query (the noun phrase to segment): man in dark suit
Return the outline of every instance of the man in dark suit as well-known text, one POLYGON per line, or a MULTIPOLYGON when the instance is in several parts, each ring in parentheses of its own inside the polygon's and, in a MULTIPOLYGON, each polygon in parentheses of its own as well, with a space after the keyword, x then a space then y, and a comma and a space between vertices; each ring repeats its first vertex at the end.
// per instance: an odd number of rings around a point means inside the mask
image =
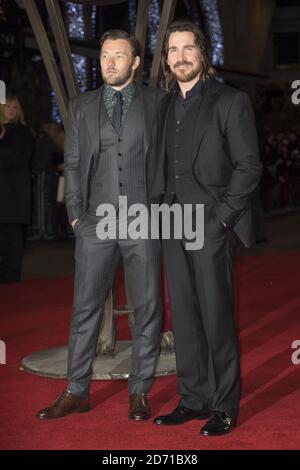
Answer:
POLYGON ((204 245, 202 249, 190 251, 186 249, 184 238, 163 240, 163 255, 171 303, 179 388, 181 399, 175 410, 170 414, 155 418, 154 422, 159 425, 177 425, 192 419, 209 419, 201 430, 202 435, 219 435, 229 432, 235 424, 238 409, 240 382, 238 349, 233 317, 233 264, 237 237, 248 247, 253 241, 250 206, 250 197, 258 183, 261 172, 253 112, 247 95, 215 81, 207 41, 199 29, 191 22, 176 22, 171 25, 166 34, 163 56, 163 63, 168 87, 173 89, 173 93, 163 98, 160 111, 161 120, 159 141, 161 148, 157 172, 152 188, 152 200, 158 200, 163 192, 163 201, 169 205, 176 202, 182 206, 192 203, 194 211, 197 204, 204 204, 204 245))
POLYGON ((58 418, 74 412, 83 412, 89 410, 89 386, 92 375, 92 367, 105 301, 112 284, 116 267, 122 255, 129 292, 134 311, 132 368, 129 379, 129 389, 130 401, 129 418, 135 420, 147 419, 150 414, 147 394, 153 380, 159 344, 161 320, 160 274, 160 249, 158 240, 126 238, 117 235, 116 239, 100 239, 95 232, 100 219, 98 208, 105 204, 109 204, 116 209, 116 215, 120 212, 119 197, 126 196, 128 206, 138 203, 147 207, 148 197, 147 191, 148 181, 152 179, 153 166, 149 159, 152 139, 156 128, 155 123, 158 106, 163 94, 160 90, 137 86, 134 82, 134 74, 140 63, 140 53, 137 39, 123 31, 111 30, 104 34, 100 43, 100 63, 104 85, 99 89, 82 95, 71 100, 69 110, 65 144, 65 164, 66 202, 69 218, 76 235, 76 263, 73 314, 69 340, 68 377, 69 383, 66 390, 53 405, 39 412, 37 416, 41 419, 58 418))

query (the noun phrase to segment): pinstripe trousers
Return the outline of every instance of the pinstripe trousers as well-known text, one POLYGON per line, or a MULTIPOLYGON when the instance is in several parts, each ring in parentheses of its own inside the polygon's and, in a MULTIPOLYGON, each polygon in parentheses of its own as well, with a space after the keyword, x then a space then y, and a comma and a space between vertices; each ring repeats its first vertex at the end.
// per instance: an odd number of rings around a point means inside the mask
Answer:
POLYGON ((128 285, 128 289, 134 312, 134 322, 132 344, 132 366, 128 382, 129 394, 138 393, 147 393, 152 383, 158 354, 161 323, 161 292, 160 245, 158 240, 134 240, 130 239, 122 240, 100 240, 96 234, 96 226, 99 218, 87 212, 78 221, 75 225, 76 246, 75 255, 76 262, 72 321, 71 322, 68 352, 68 391, 76 396, 89 397, 89 386, 92 375, 92 365, 95 355, 99 330, 102 319, 105 301, 112 284, 119 260, 122 255, 128 285))

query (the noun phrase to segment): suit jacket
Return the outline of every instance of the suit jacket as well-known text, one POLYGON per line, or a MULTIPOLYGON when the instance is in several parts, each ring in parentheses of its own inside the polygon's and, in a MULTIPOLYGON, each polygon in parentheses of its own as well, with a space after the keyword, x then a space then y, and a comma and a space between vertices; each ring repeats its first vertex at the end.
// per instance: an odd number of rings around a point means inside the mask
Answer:
MULTIPOLYGON (((64 159, 65 183, 65 196, 68 215, 70 222, 78 218, 87 210, 91 177, 96 170, 101 149, 100 134, 100 106, 104 87, 103 86, 96 90, 82 94, 70 100, 68 114, 68 122, 66 131, 64 159)), ((144 122, 144 155, 146 159, 146 170, 147 188, 153 179, 155 168, 155 162, 150 160, 151 155, 155 155, 155 152, 151 152, 152 143, 156 141, 157 123, 157 116, 159 104, 165 93, 160 90, 142 86, 144 87, 137 86, 138 93, 142 95, 144 122)))
MULTIPOLYGON (((260 161, 254 115, 250 101, 246 94, 231 87, 222 84, 214 79, 207 79, 202 88, 198 115, 193 136, 192 178, 210 198, 213 204, 215 214, 236 233, 245 246, 250 246, 254 240, 251 217, 251 196, 260 179, 262 168, 260 161)), ((163 98, 159 111, 160 129, 158 136, 158 140, 160 151, 157 157, 157 170, 151 184, 151 200, 156 202, 162 199, 166 189, 166 138, 168 117, 175 94, 169 94, 163 98)), ((195 191, 193 203, 200 203, 199 196, 195 191)), ((191 202, 191 194, 188 194, 188 201, 191 202)))

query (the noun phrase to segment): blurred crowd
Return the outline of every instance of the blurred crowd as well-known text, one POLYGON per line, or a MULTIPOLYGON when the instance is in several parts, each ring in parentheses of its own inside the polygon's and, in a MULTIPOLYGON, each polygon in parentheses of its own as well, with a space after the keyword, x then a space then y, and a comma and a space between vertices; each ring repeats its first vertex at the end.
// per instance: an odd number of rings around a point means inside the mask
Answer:
POLYGON ((267 211, 274 210, 281 208, 287 208, 300 205, 300 131, 286 133, 280 132, 276 134, 270 131, 268 132, 263 154, 264 172, 262 183, 262 189, 264 206, 267 211))
POLYGON ((65 134, 63 129, 58 123, 49 122, 41 125, 37 132, 36 136, 31 168, 34 193, 34 198, 32 207, 35 220, 31 220, 42 235, 60 241, 67 239, 70 233, 64 199, 64 180, 63 173, 64 167, 63 163, 64 141, 65 134), (42 215, 43 219, 41 222, 38 217, 38 205, 43 205, 42 215))
POLYGON ((63 160, 64 132, 60 125, 53 123, 42 124, 37 130, 28 127, 25 122, 22 108, 17 96, 8 96, 5 105, 0 105, 0 283, 20 281, 21 277, 21 269, 23 249, 29 227, 35 226, 36 231, 43 235, 48 229, 48 233, 53 239, 62 240, 67 238, 69 229, 66 210, 63 195, 63 160))

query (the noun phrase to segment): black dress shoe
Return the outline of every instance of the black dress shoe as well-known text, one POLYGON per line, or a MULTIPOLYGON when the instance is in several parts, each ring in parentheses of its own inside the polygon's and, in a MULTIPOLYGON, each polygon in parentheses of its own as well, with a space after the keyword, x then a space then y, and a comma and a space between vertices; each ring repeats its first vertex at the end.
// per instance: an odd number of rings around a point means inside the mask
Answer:
POLYGON ((153 422, 158 425, 177 425, 182 424, 190 420, 197 419, 201 420, 202 419, 207 419, 210 415, 210 411, 207 409, 197 410, 193 410, 185 407, 181 405, 178 405, 171 414, 156 417, 153 422))
POLYGON ((216 411, 212 415, 205 425, 201 428, 200 434, 207 436, 218 436, 229 433, 232 430, 236 423, 236 418, 231 417, 224 412, 216 411))

